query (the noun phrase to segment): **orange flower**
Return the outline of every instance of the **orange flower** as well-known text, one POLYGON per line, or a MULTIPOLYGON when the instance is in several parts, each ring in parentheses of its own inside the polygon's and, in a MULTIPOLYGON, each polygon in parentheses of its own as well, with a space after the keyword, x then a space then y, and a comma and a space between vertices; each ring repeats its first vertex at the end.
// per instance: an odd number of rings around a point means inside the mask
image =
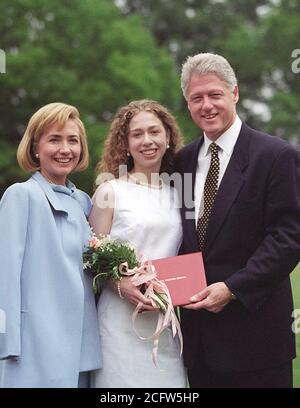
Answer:
POLYGON ((99 246, 100 248, 101 242, 97 237, 94 237, 90 240, 89 245, 89 246, 95 249, 97 249, 99 246))

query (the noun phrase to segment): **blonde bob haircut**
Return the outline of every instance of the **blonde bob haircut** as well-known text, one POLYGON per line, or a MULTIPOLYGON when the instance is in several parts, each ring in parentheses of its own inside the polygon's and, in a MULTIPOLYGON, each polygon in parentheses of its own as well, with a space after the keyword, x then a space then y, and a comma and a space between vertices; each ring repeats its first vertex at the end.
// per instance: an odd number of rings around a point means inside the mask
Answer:
POLYGON ((79 128, 79 133, 81 145, 81 152, 80 159, 75 171, 80 171, 85 169, 88 167, 89 157, 86 133, 85 128, 80 118, 79 111, 73 106, 57 102, 45 105, 36 112, 33 115, 30 119, 25 132, 18 147, 17 154, 17 159, 20 167, 27 172, 33 172, 40 169, 40 163, 35 154, 36 145, 38 144, 42 135, 50 125, 57 123, 62 130, 68 120, 73 120, 79 128))

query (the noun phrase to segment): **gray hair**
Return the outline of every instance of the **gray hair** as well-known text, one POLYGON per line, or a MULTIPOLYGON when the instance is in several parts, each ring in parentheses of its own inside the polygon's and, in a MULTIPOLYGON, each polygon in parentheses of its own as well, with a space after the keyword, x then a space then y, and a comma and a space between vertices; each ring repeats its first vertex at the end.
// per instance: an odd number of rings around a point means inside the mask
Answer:
POLYGON ((181 86, 184 97, 187 99, 187 89, 192 75, 194 74, 203 75, 207 74, 212 73, 216 74, 232 91, 237 84, 237 79, 235 73, 233 69, 227 60, 223 57, 217 54, 207 53, 200 53, 193 56, 189 56, 186 60, 182 66, 181 79, 181 86))

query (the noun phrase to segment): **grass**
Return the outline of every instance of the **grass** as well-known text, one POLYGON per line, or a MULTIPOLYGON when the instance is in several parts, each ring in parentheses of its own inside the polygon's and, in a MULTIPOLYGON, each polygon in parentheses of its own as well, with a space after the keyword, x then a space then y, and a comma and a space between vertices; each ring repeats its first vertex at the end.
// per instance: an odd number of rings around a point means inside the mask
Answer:
MULTIPOLYGON (((300 265, 299 263, 297 267, 294 271, 291 276, 293 291, 294 305, 294 309, 299 309, 300 311, 300 265)), ((296 388, 300 388, 300 332, 299 332, 296 337, 297 351, 297 357, 294 361, 293 369, 294 387, 296 388)), ((299 322, 295 327, 299 328, 299 322)))

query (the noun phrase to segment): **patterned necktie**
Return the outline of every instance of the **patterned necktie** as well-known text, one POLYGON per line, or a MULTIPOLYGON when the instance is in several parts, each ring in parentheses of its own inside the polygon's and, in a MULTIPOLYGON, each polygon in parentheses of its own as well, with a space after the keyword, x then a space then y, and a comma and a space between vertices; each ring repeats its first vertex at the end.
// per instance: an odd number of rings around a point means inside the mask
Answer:
POLYGON ((218 155, 219 146, 215 143, 211 143, 209 147, 211 151, 211 160, 209 170, 205 181, 203 198, 204 200, 204 206, 203 204, 203 200, 200 208, 199 217, 197 223, 197 234, 199 249, 201 252, 203 249, 204 243, 207 225, 208 223, 212 207, 217 193, 218 185, 218 181, 220 166, 220 161, 218 155))

